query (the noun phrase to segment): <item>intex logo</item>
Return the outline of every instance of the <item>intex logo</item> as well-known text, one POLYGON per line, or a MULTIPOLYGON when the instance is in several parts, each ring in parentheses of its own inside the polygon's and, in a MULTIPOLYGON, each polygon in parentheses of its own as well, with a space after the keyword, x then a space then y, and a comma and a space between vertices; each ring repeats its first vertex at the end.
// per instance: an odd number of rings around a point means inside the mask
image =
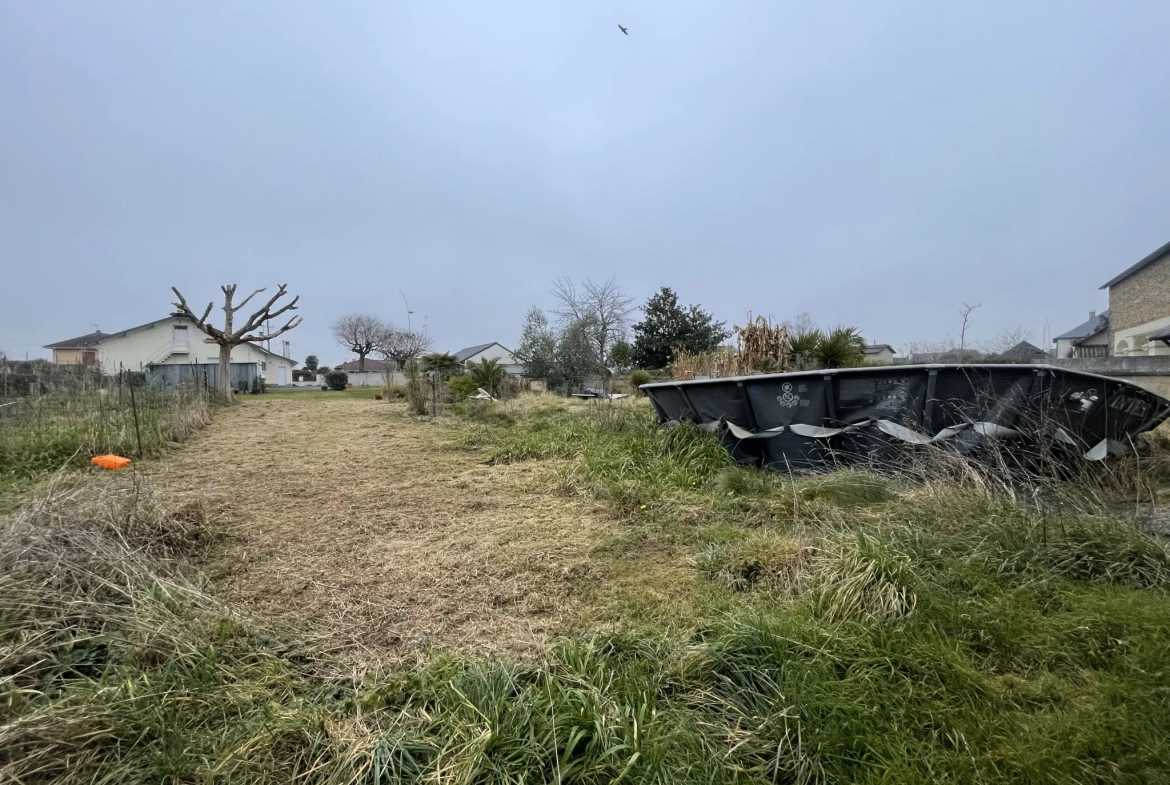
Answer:
POLYGON ((781 388, 783 393, 775 398, 781 406, 788 408, 796 407, 800 404, 800 400, 798 396, 793 393, 793 387, 791 383, 783 383, 781 388))

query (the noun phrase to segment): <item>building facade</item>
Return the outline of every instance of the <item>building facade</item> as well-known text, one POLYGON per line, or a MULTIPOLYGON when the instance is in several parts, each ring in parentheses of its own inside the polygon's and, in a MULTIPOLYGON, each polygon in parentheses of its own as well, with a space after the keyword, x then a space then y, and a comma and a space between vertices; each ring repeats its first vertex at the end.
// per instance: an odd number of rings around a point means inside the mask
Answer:
POLYGON ((1100 288, 1109 290, 1109 344, 1113 356, 1156 356, 1170 354, 1170 348, 1164 342, 1150 338, 1170 328, 1170 243, 1167 243, 1105 284, 1100 288))
MULTIPOLYGON (((52 350, 54 363, 99 365, 103 373, 114 374, 122 370, 144 371, 153 366, 168 365, 216 364, 219 360, 219 345, 208 342, 210 336, 198 328, 190 318, 179 315, 172 316, 116 333, 95 333, 45 346, 52 350)), ((256 365, 256 376, 270 385, 292 384, 292 371, 296 363, 289 358, 250 342, 232 348, 231 364, 247 363, 256 365)))

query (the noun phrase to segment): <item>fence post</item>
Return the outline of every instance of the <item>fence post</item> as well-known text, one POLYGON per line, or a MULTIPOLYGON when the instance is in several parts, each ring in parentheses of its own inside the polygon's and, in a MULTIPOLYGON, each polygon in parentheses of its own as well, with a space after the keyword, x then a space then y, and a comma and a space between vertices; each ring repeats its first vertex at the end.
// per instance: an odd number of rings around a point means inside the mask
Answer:
POLYGON ((129 390, 133 414, 138 452, 138 458, 142 458, 143 451, 140 430, 139 419, 134 388, 132 381, 129 385, 129 390))

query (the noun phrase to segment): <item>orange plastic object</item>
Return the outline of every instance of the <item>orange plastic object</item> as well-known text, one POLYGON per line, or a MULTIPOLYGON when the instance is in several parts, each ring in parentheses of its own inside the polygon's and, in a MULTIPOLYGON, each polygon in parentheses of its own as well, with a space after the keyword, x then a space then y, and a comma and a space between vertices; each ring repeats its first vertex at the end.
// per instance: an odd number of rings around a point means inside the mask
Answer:
POLYGON ((92 458, 92 463, 108 470, 118 470, 128 467, 131 463, 130 459, 120 456, 112 454, 97 456, 92 458))

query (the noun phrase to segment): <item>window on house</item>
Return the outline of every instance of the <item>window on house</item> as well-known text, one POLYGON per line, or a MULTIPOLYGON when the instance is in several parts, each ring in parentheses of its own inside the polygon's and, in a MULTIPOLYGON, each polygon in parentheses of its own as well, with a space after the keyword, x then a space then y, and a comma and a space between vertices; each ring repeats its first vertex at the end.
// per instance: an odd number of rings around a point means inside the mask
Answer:
POLYGON ((266 362, 262 362, 261 365, 261 370, 266 370, 266 362))

